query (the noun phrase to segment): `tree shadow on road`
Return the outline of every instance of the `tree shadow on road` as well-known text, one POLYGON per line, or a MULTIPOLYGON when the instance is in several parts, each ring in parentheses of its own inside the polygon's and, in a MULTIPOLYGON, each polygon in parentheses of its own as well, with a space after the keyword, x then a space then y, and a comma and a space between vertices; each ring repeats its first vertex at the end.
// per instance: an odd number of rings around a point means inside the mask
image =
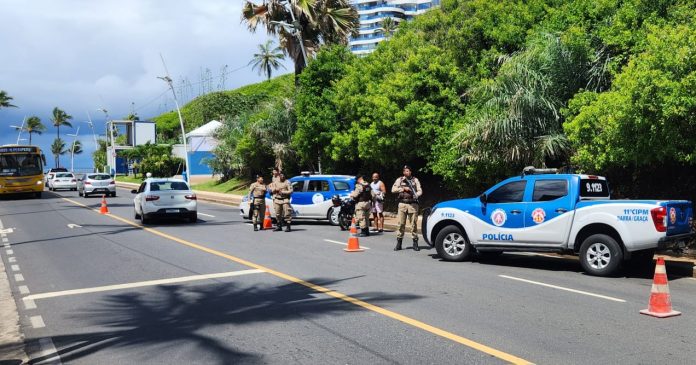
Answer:
MULTIPOLYGON (((200 363, 268 363, 262 353, 248 352, 234 343, 236 337, 240 343, 255 343, 254 339, 244 338, 244 327, 263 322, 283 322, 315 319, 361 310, 357 305, 322 295, 302 285, 291 283, 278 286, 266 285, 243 286, 239 284, 227 282, 203 286, 159 286, 146 292, 130 292, 110 295, 97 304, 81 310, 69 318, 82 328, 97 327, 97 331, 51 336, 57 351, 63 361, 80 359, 106 349, 138 353, 161 354, 163 360, 179 346, 195 346, 197 350, 186 352, 200 363)), ((354 295, 358 299, 378 305, 414 300, 421 296, 409 294, 391 294, 366 292, 354 295)), ((339 280, 315 278, 309 282, 335 283, 339 280)), ((33 359, 34 364, 43 359, 33 359)))

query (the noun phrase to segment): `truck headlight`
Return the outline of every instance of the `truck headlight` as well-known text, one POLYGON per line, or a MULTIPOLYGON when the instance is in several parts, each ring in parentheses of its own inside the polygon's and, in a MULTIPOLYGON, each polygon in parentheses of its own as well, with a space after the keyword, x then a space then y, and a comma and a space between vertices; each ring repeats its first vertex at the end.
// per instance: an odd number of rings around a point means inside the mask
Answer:
POLYGON ((38 180, 37 182, 36 180, 36 185, 42 185, 44 183, 43 180, 38 180))

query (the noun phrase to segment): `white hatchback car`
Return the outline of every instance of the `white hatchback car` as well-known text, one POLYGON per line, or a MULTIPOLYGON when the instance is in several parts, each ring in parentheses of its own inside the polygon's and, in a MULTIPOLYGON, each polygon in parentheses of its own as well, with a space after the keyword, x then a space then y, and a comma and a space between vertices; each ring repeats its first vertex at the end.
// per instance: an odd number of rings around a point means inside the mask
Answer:
POLYGON ((55 191, 59 189, 77 190, 77 183, 76 178, 74 174, 69 172, 56 172, 54 176, 49 180, 49 190, 55 191))
POLYGON ((197 197, 186 182, 180 179, 158 178, 148 178, 142 183, 138 189, 130 191, 135 195, 134 201, 135 219, 141 219, 143 224, 149 223, 151 219, 156 218, 175 217, 186 218, 192 223, 197 222, 197 197))

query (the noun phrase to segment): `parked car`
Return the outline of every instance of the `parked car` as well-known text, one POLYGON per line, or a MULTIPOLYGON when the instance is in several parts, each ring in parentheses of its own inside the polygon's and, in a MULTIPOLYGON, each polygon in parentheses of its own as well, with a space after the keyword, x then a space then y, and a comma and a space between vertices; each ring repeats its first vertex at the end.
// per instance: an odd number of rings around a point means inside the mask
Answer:
POLYGON ((49 190, 55 191, 59 189, 71 190, 73 191, 77 190, 77 182, 76 178, 74 174, 69 172, 55 172, 55 174, 49 181, 49 190))
POLYGON ((94 173, 90 174, 84 174, 77 177, 77 185, 78 195, 86 197, 93 194, 105 195, 113 197, 116 197, 116 185, 114 179, 109 174, 103 173, 94 173))
MULTIPOLYGON (((319 220, 327 220, 333 225, 339 225, 338 214, 340 210, 335 208, 332 202, 332 196, 337 195, 342 198, 347 198, 355 186, 355 177, 347 175, 315 175, 304 171, 300 176, 296 176, 289 179, 293 189, 293 193, 291 196, 292 218, 319 220)), ((245 219, 250 219, 249 199, 248 195, 243 197, 240 206, 240 213, 245 219)), ((271 216, 275 217, 270 191, 266 194, 266 205, 271 216)))
POLYGON ((192 223, 197 222, 197 197, 186 182, 180 179, 160 178, 149 178, 142 182, 138 189, 130 191, 135 195, 133 202, 135 214, 134 212, 135 219, 141 219, 143 224, 149 223, 152 219, 170 217, 186 218, 192 223))
POLYGON ((507 251, 558 252, 578 255, 583 269, 591 275, 606 276, 615 273, 625 261, 631 260, 636 265, 642 266, 650 263, 656 250, 684 245, 694 234, 691 227, 693 213, 691 201, 681 200, 611 200, 607 179, 601 176, 574 174, 557 174, 553 171, 526 168, 521 176, 512 177, 495 185, 476 198, 462 199, 442 202, 425 211, 422 226, 425 240, 433 243, 440 257, 446 261, 463 261, 476 252, 486 255, 495 255, 507 251))

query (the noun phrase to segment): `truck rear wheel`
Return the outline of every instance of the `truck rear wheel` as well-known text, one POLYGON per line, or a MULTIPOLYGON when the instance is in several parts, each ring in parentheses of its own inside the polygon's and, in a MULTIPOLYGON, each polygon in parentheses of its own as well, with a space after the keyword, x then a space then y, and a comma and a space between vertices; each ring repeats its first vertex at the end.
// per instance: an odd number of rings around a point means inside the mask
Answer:
POLYGON ((459 228, 451 224, 450 226, 444 227, 438 234, 435 240, 435 247, 440 258, 446 261, 463 261, 468 258, 472 250, 467 238, 459 228))
POLYGON ((596 234, 585 239, 581 246, 579 256, 581 265, 584 271, 591 275, 600 276, 608 276, 614 274, 620 268, 623 258, 623 252, 621 247, 614 238, 604 234, 596 234))

